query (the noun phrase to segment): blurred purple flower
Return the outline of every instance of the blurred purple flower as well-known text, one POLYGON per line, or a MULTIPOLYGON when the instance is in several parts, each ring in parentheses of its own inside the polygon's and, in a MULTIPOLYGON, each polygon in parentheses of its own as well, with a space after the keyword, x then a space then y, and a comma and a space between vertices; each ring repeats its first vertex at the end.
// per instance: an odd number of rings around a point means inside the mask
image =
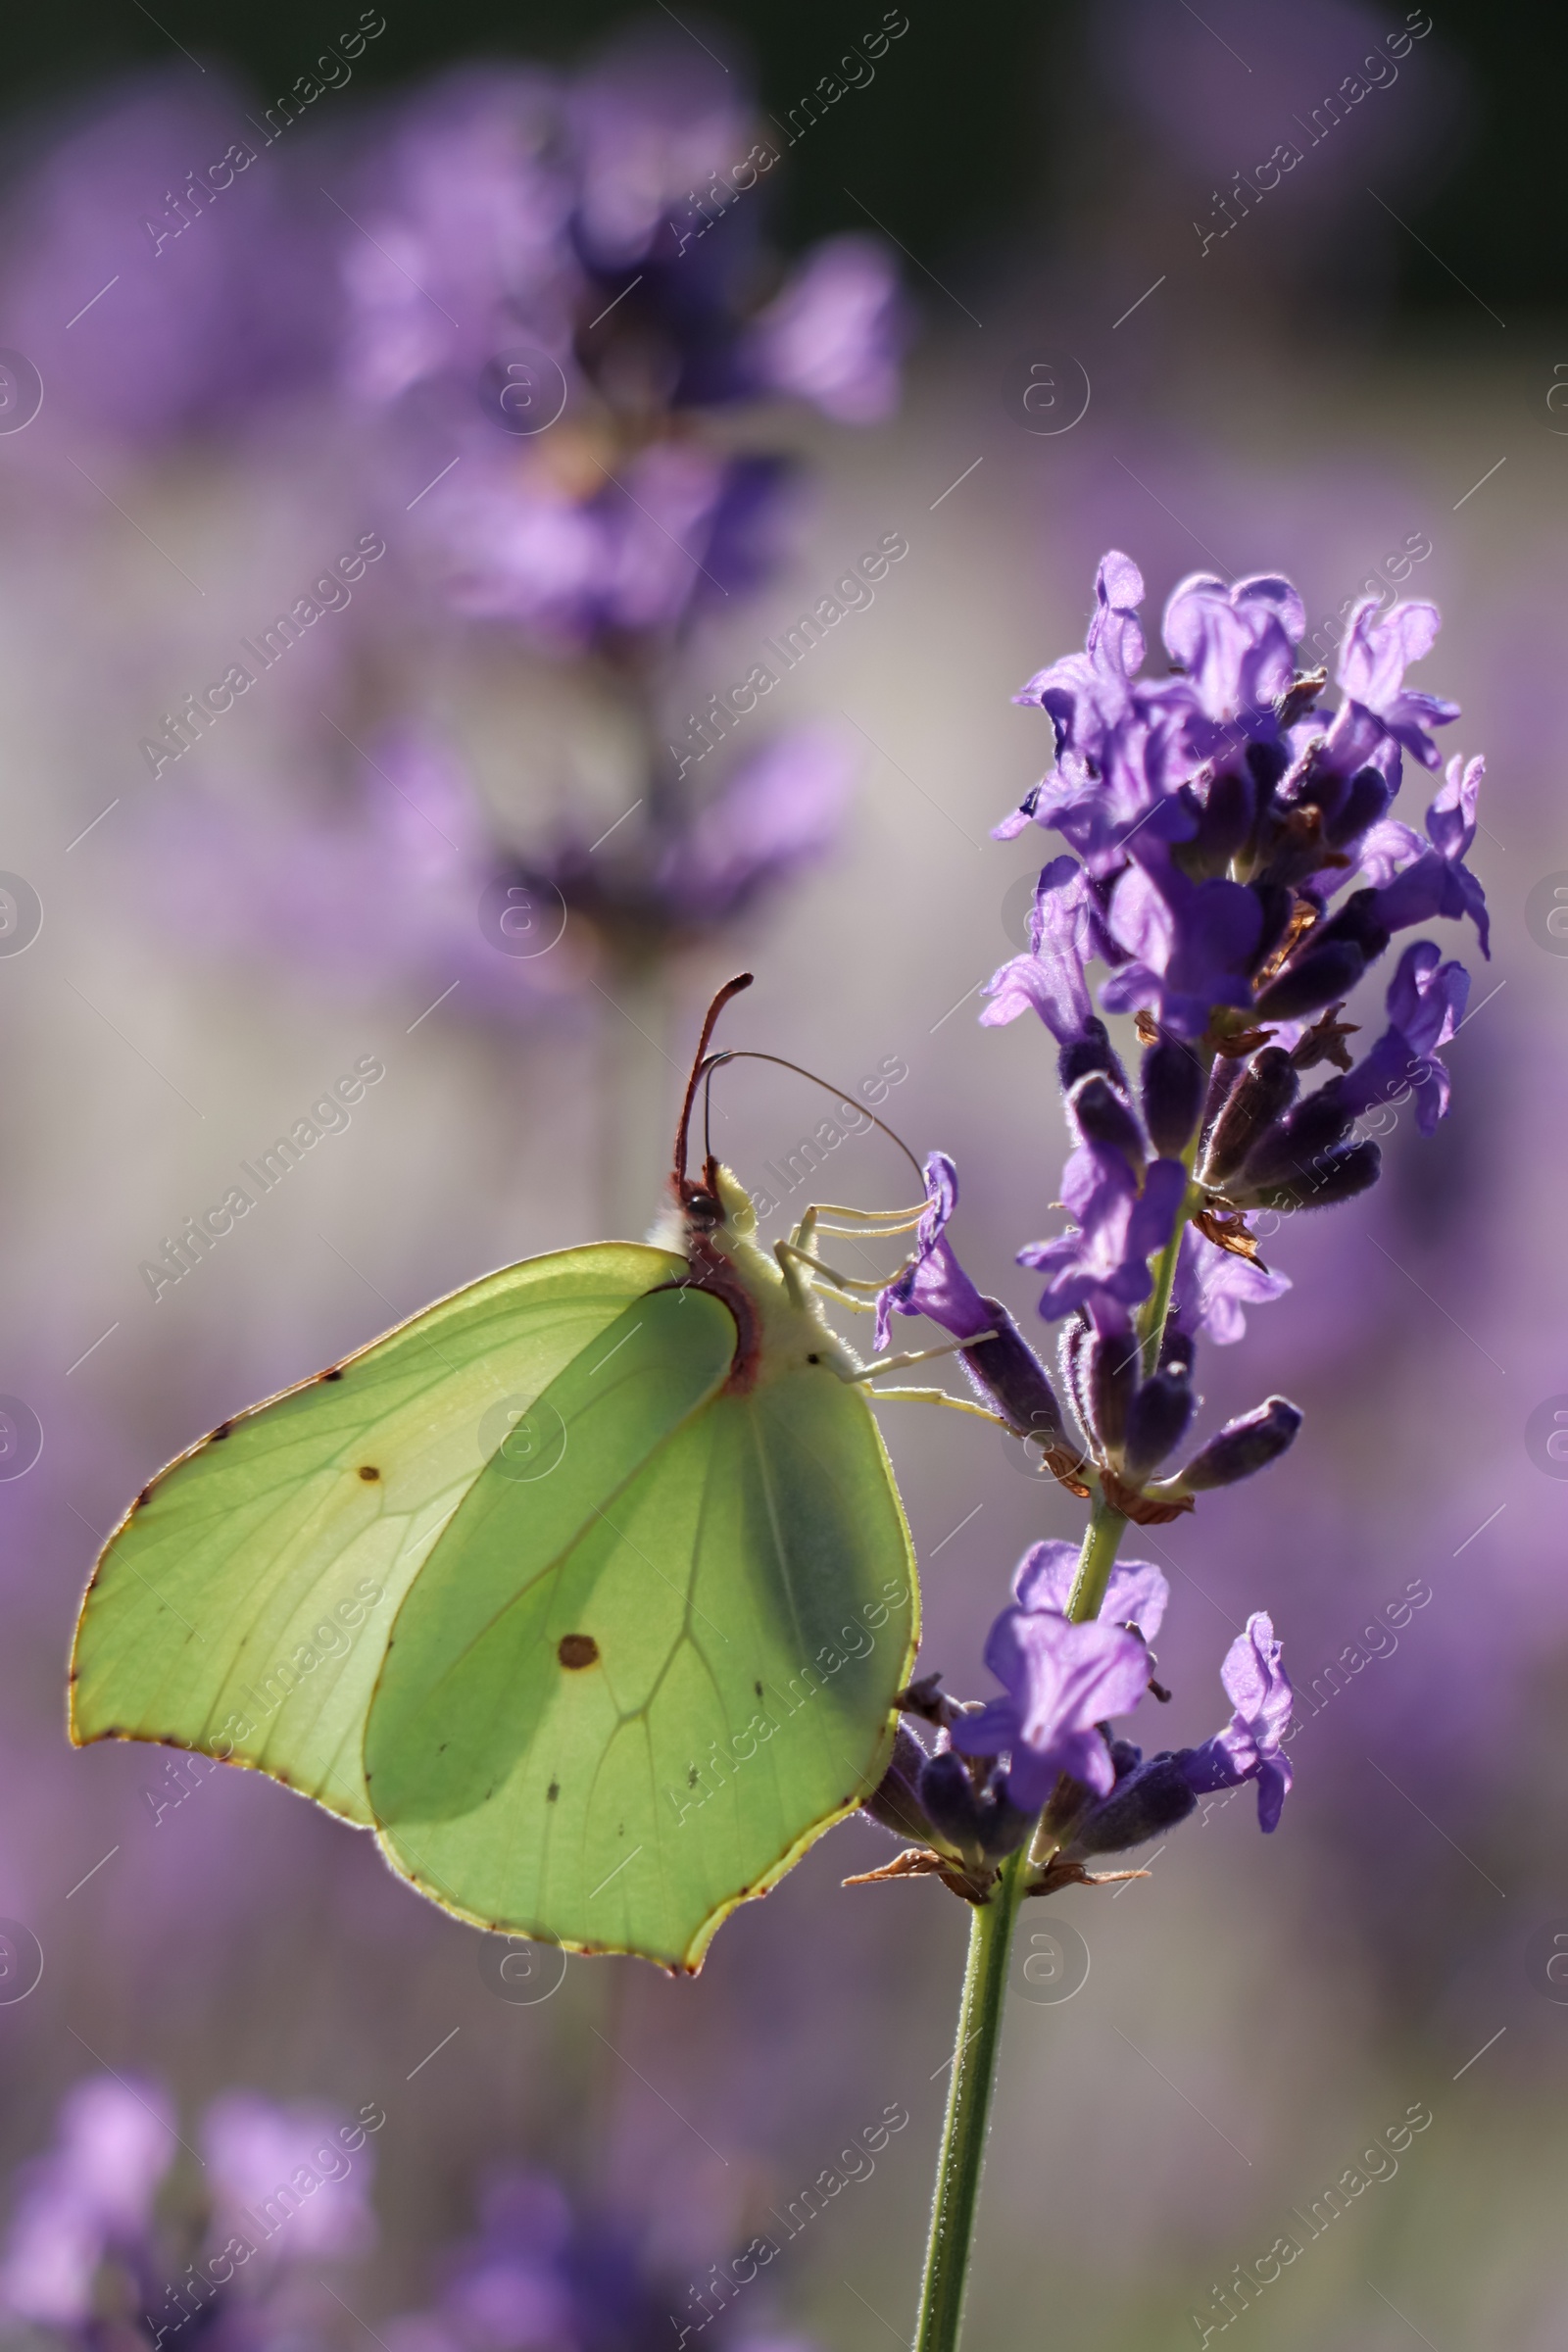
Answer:
POLYGON ((351 207, 365 230, 337 222, 338 264, 342 287, 341 371, 349 395, 374 408, 397 402, 420 383, 445 382, 463 402, 477 403, 481 369, 506 343, 526 341, 566 363, 576 277, 565 243, 573 187, 558 154, 560 85, 540 72, 463 69, 422 90, 378 129, 362 157, 351 207))
POLYGON ((569 833, 549 850, 526 857, 517 867, 522 886, 552 898, 568 914, 582 917, 612 950, 634 958, 664 954, 707 937, 738 918, 827 853, 835 841, 857 757, 842 736, 830 727, 808 723, 767 740, 705 801, 652 811, 639 826, 617 829, 602 848, 569 833))
POLYGON ((880 421, 893 413, 899 397, 902 341, 897 272, 887 248, 867 236, 853 233, 830 238, 814 248, 752 328, 748 346, 759 385, 808 401, 836 421, 858 424, 880 421))
POLYGON ((494 2176, 482 2193, 478 2231, 448 2256, 442 2286, 431 2310, 395 2319, 386 2326, 390 2352, 626 2352, 670 2343, 671 2313, 681 2304, 694 2334, 717 2320, 719 2338, 735 2352, 814 2352, 803 2339, 733 2331, 728 2311, 738 2291, 732 2272, 727 2296, 714 2290, 685 2291, 650 2262, 638 2233, 616 2218, 576 2213, 556 2181, 544 2175, 509 2169, 494 2176))
POLYGON ((70 2328, 84 2324, 92 2310, 95 2274, 109 2253, 131 2245, 149 2227, 156 2192, 173 2158, 177 2144, 172 2110, 157 2086, 99 2077, 77 2084, 61 2106, 55 2149, 23 2171, 21 2193, 0 2263, 0 2306, 43 2326, 70 2328))
POLYGON ((1281 1642, 1274 1637, 1272 1621, 1265 1612, 1254 1612, 1227 1654, 1220 1677, 1236 1710, 1228 1727, 1197 1750, 1185 1752, 1181 1760, 1189 1788, 1200 1794, 1257 1780, 1259 1827, 1267 1834, 1276 1828, 1294 1777, 1291 1762, 1282 1745, 1290 1725, 1294 1696, 1290 1680, 1281 1663, 1281 1642))
POLYGON ((326 378, 331 286, 326 231, 296 199, 288 168, 242 110, 241 96, 212 74, 198 92, 183 67, 137 77, 80 111, 17 186, 7 208, 3 298, 8 337, 24 351, 45 380, 44 435, 58 415, 109 444, 155 447, 181 433, 233 425, 270 402, 326 378))
POLYGON ((334 2109, 311 2103, 284 2108, 248 2091, 227 2092, 209 2108, 201 2132, 218 2232, 257 2238, 263 2226, 286 2233, 276 2252, 289 2259, 360 2254, 375 2240, 375 2220, 367 2200, 374 2160, 371 2143, 334 2109), (359 2146, 352 2153, 345 2143, 358 2133, 359 2146))
POLYGON ((438 585, 459 612, 515 625, 558 654, 676 631, 697 608, 754 586, 773 568, 783 460, 708 441, 688 412, 784 390, 842 421, 870 422, 890 412, 898 384, 893 268, 880 247, 860 236, 831 240, 808 257, 770 309, 753 318, 763 200, 742 171, 753 126, 749 103, 730 72, 651 30, 630 35, 575 80, 463 71, 409 101, 362 167, 369 241, 343 236, 346 382, 370 405, 396 412, 397 434, 414 447, 399 463, 452 475, 417 508, 415 527, 438 585), (518 351, 543 383, 536 429, 519 431, 497 371, 518 351))

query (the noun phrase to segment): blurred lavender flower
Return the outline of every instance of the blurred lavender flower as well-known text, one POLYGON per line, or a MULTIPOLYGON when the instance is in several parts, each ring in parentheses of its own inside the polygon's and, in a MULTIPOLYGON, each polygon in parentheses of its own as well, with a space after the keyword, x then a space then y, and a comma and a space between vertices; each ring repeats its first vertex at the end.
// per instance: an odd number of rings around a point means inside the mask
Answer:
POLYGON ((47 389, 43 415, 25 447, 51 446, 55 430, 132 451, 158 449, 182 434, 227 428, 325 377, 331 282, 324 224, 311 224, 287 170, 242 107, 240 94, 211 73, 197 91, 181 67, 140 77, 79 111, 21 177, 6 209, 3 299, 8 334, 41 372, 47 389))
POLYGON ((353 2161, 344 2139, 354 2139, 356 2127, 344 2132, 337 2112, 316 2104, 281 2108, 252 2092, 223 2093, 207 2111, 201 2139, 209 2172, 215 2233, 258 2233, 257 2220, 284 2188, 294 2193, 277 2227, 288 2231, 279 2250, 290 2260, 316 2256, 343 2257, 361 2253, 374 2242, 375 2225, 368 2200, 369 2167, 364 2158, 364 2132, 359 2132, 359 2163, 353 2161))
POLYGON ((226 2093, 209 2109, 202 2130, 206 2168, 199 2201, 157 2207, 178 2144, 172 2108, 157 2086, 102 2077, 79 2083, 63 2102, 54 2150, 24 2170, 0 2263, 0 2309, 85 2352, 108 2342, 155 2348, 186 2328, 232 2352, 253 2352, 271 2341, 309 2342, 318 2331, 305 2271, 313 2262, 363 2253, 376 2234, 366 2196, 373 2164, 366 2134, 379 2127, 367 2109, 353 2126, 322 2105, 281 2109, 252 2093, 226 2093))
POLYGON ((559 2184, 546 2175, 512 2169, 495 2174, 481 2194, 478 2231, 447 2256, 441 2289, 429 2310, 397 2318, 385 2327, 389 2352, 661 2352, 718 2322, 717 2340, 734 2352, 813 2352, 805 2340, 731 2321, 731 2308, 760 2273, 757 2258, 715 2267, 716 2280, 693 2289, 649 2262, 636 2231, 621 2220, 576 2214, 559 2184))
POLYGON ((611 954, 626 963, 653 962, 727 925, 823 856, 835 840, 850 782, 854 758, 836 731, 810 723, 776 736, 741 763, 717 789, 684 807, 657 804, 640 830, 603 850, 567 834, 544 855, 525 856, 513 870, 520 887, 554 898, 592 926, 611 954))
MULTIPOLYGON (((400 518, 375 597, 292 662, 269 706, 309 779, 294 812, 222 788, 182 808, 155 855, 192 924, 220 945, 235 936, 219 874, 244 862, 247 916, 260 945, 294 947, 340 981, 525 1018, 605 979, 615 1024, 662 1053, 672 961, 722 934, 832 849, 853 772, 846 749, 817 726, 752 733, 705 766, 709 721, 684 717, 698 628, 778 576, 795 461, 780 443, 780 401, 804 402, 837 422, 871 424, 894 407, 903 328, 891 256, 861 234, 831 238, 788 268, 766 242, 764 178, 780 157, 736 68, 658 30, 624 38, 579 72, 465 68, 374 109, 257 161, 153 260, 207 271, 171 334, 128 266, 91 316, 143 321, 152 347, 146 368, 117 347, 93 383, 134 386, 137 444, 221 419, 229 371, 251 388, 257 413, 298 384, 315 387, 317 446, 335 450, 334 496, 400 518), (563 673, 567 792, 581 762, 569 738, 585 716, 606 721, 620 801, 587 823, 570 808, 535 843, 481 802, 425 719, 424 641, 477 664, 542 660, 563 673), (256 359, 275 303, 294 339, 256 359), (245 335, 228 333, 224 307, 246 288, 245 335), (302 244, 291 227, 297 192, 317 224, 302 244), (341 789, 342 739, 353 738, 360 769, 341 789), (323 291, 336 347, 320 344, 323 291)), ((210 142, 208 122, 158 85, 114 102, 109 156, 129 186, 210 142)), ((608 1164, 629 1172, 610 1211, 643 1229, 653 1201, 655 1089, 612 1043, 608 1164)), ((74 148, 41 168, 66 225, 135 209, 104 163, 87 174, 74 148)), ((66 276, 59 229, 33 292, 40 304, 66 276)), ((204 764, 243 750, 245 722, 231 722, 204 764)), ((83 298, 115 275, 113 253, 83 298)))
POLYGON ((94 2307, 94 2285, 101 2265, 119 2256, 130 2260, 151 2227, 154 2198, 176 2151, 175 2123, 167 2097, 155 2087, 101 2078, 78 2083, 62 2104, 54 2150, 25 2168, 0 2265, 0 2307, 45 2328, 69 2330, 86 2326, 94 2307))
POLYGON ((893 272, 882 247, 857 235, 832 240, 809 255, 768 307, 756 307, 770 265, 762 244, 759 174, 776 161, 732 72, 654 33, 638 33, 574 80, 462 72, 413 100, 361 169, 374 247, 344 237, 345 384, 451 477, 420 501, 416 524, 434 579, 459 612, 511 623, 549 652, 611 651, 624 663, 628 640, 665 640, 705 609, 760 584, 776 563, 777 506, 789 469, 775 454, 740 451, 706 434, 699 414, 783 392, 842 421, 874 422, 895 405, 900 335, 893 272))

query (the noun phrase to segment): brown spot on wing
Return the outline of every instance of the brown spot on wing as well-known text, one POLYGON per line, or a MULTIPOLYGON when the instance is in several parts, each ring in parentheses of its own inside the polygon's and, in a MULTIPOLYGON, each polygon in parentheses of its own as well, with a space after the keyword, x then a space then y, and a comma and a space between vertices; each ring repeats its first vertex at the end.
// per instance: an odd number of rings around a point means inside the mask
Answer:
POLYGON ((368 1482, 377 1482, 381 1476, 380 1468, 370 1465, 365 1465, 360 1468, 358 1475, 362 1480, 368 1482))
POLYGON ((600 1654, 597 1642, 592 1636, 584 1634, 569 1634, 563 1637, 558 1645, 558 1658, 563 1667, 569 1671, 579 1671, 599 1662, 600 1654))

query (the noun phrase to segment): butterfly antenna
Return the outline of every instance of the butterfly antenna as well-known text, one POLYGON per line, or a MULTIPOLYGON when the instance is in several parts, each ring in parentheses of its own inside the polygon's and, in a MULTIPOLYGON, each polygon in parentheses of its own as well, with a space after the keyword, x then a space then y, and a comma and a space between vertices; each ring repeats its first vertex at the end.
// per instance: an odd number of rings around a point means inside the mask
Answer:
MULTIPOLYGON (((723 1051, 711 1056, 707 1066, 710 1070, 738 1058, 760 1059, 790 1070, 830 1093, 841 1102, 851 1101, 848 1090, 838 1089, 818 1075, 786 1058, 757 1050, 733 1049, 723 1051)), ((912 1168, 923 1193, 925 1186, 924 1171, 912 1152, 898 1133, 858 1102, 854 1107, 897 1146, 912 1168)))
POLYGON ((707 1012, 687 1085, 674 1145, 673 1173, 676 1190, 679 1195, 686 1182, 690 1125, 698 1086, 706 1071, 709 1046, 719 1016, 726 1005, 736 995, 753 985, 755 976, 750 972, 744 972, 727 981, 715 995, 707 1012))

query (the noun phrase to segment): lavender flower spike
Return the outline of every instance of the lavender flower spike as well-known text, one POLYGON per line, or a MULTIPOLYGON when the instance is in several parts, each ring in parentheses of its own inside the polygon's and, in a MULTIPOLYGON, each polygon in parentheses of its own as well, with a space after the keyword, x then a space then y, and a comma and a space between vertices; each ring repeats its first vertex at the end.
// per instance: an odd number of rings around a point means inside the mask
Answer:
POLYGON ((1227 1654, 1220 1678, 1236 1709, 1228 1728, 1180 1759, 1189 1788, 1200 1794, 1257 1780, 1259 1828, 1269 1834, 1278 1826, 1285 1797, 1293 1784, 1293 1768, 1282 1744, 1289 1729, 1295 1693, 1281 1662, 1281 1646, 1267 1612, 1254 1612, 1227 1654))
POLYGON ((1006 1797, 1023 1812, 1038 1812, 1063 1772, 1101 1796, 1114 1786, 1113 1763, 1099 1722, 1135 1706, 1148 1681, 1149 1661, 1144 1642, 1102 1619, 1077 1625, 1053 1612, 1014 1608, 1004 1611, 992 1628, 985 1650, 985 1663, 1004 1685, 1006 1696, 992 1699, 978 1714, 962 1717, 950 1728, 953 1746, 970 1756, 1007 1755, 1006 1797))

